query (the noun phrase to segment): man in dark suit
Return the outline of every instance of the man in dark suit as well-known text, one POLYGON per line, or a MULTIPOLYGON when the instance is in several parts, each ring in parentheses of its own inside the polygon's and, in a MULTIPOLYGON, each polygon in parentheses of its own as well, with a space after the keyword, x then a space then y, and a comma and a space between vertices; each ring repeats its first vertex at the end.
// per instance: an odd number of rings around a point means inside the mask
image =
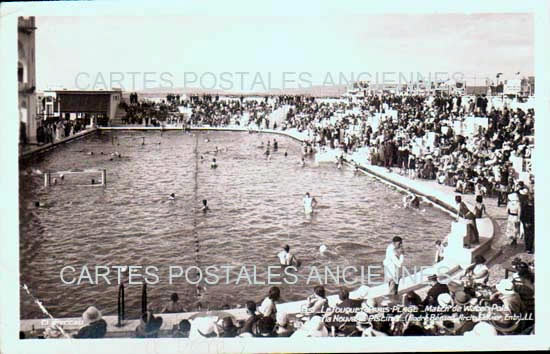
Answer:
POLYGON ((340 333, 346 336, 354 335, 355 334, 359 335, 359 331, 356 331, 356 326, 355 322, 351 321, 354 317, 361 307, 362 300, 349 299, 349 291, 345 287, 341 287, 339 291, 339 298, 340 302, 335 306, 334 314, 349 318, 351 320, 346 322, 338 321, 328 321, 327 326, 329 328, 334 326, 335 330, 340 333))
POLYGON ((522 206, 520 214, 520 219, 523 224, 524 228, 525 251, 530 254, 534 254, 534 205, 533 194, 529 192, 527 201, 524 206, 522 206))
POLYGON ((428 292, 426 297, 423 302, 423 306, 437 306, 438 304, 437 299, 440 294, 447 293, 451 293, 447 285, 440 283, 437 275, 433 274, 428 277, 428 281, 431 281, 432 286, 428 292))

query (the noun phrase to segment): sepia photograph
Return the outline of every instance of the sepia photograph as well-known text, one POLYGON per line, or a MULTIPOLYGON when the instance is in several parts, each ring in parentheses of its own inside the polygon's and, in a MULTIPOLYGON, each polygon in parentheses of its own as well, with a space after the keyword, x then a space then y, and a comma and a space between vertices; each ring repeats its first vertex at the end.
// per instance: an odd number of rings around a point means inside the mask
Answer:
POLYGON ((6 192, 5 239, 6 255, 2 285, 10 285, 14 295, 2 302, 2 312, 14 330, 3 329, 3 353, 95 348, 118 352, 309 352, 412 350, 417 343, 425 350, 505 350, 549 347, 541 322, 548 314, 541 289, 535 292, 535 272, 544 278, 544 234, 535 233, 535 199, 543 223, 543 191, 535 198, 535 158, 544 155, 535 136, 535 122, 547 112, 548 100, 534 39, 550 13, 543 3, 512 11, 496 6, 477 11, 389 10, 332 11, 330 5, 306 15, 301 4, 294 15, 277 6, 207 11, 208 7, 165 5, 159 12, 133 9, 127 4, 60 4, 13 3, 2 7, 2 47, 14 52, 5 60, 8 83, 2 85, 2 109, 9 109, 11 143, 2 143, 2 167, 13 179, 1 185, 6 192))

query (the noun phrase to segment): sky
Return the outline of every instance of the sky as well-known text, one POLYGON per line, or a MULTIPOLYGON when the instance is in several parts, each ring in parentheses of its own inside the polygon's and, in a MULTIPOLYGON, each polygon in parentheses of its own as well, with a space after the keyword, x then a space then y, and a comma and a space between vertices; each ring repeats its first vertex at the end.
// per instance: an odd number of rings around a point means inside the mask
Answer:
POLYGON ((120 86, 125 90, 154 89, 158 87, 196 87, 245 91, 257 91, 314 85, 347 83, 358 78, 390 82, 405 78, 465 78, 468 83, 482 85, 487 77, 494 78, 499 71, 512 79, 517 71, 523 76, 534 75, 534 18, 528 14, 485 14, 378 14, 347 16, 273 16, 269 17, 249 16, 127 16, 37 17, 36 48, 37 84, 39 90, 51 88, 107 89, 120 86))

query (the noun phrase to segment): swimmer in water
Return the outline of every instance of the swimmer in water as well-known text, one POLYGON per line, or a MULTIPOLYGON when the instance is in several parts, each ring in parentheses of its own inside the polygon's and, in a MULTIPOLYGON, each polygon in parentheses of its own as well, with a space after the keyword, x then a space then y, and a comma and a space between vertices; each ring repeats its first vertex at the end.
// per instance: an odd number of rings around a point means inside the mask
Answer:
POLYGON ((415 194, 411 193, 403 198, 403 207, 406 208, 413 208, 418 209, 420 205, 420 199, 415 194))
POLYGON ((88 155, 93 155, 94 154, 92 150, 91 152, 88 153, 88 155))
POLYGON ((288 156, 288 152, 286 151, 285 150, 284 156, 287 157, 288 156))
POLYGON ((95 185, 95 179, 91 179, 91 184, 94 185, 95 185))
POLYGON ((53 178, 52 184, 53 183, 55 186, 57 183, 57 178, 53 178))
POLYGON ((64 180, 64 174, 60 174, 60 179, 63 180, 64 180))
POLYGON ((216 167, 217 169, 217 165, 216 160, 214 157, 211 164, 211 168, 215 169, 216 167))
POLYGON ((175 200, 176 198, 175 194, 173 193, 172 192, 169 196, 169 200, 175 200))
POLYGON ((282 251, 280 251, 277 255, 279 259, 280 264, 283 266, 290 266, 294 265, 298 268, 301 264, 301 263, 296 257, 293 253, 290 252, 290 248, 289 245, 285 245, 282 251))
POLYGON ((343 155, 340 155, 337 159, 337 167, 338 169, 342 169, 344 160, 343 155))
POLYGON ((302 156, 301 162, 300 163, 301 167, 305 167, 306 165, 305 160, 302 156))
POLYGON ((210 210, 210 209, 207 204, 207 200, 205 198, 203 201, 202 199, 203 208, 202 206, 201 211, 203 211, 205 213, 210 210))
POLYGON ((315 198, 310 196, 309 192, 306 192, 306 193, 303 199, 304 211, 307 214, 312 214, 317 204, 317 202, 315 198))

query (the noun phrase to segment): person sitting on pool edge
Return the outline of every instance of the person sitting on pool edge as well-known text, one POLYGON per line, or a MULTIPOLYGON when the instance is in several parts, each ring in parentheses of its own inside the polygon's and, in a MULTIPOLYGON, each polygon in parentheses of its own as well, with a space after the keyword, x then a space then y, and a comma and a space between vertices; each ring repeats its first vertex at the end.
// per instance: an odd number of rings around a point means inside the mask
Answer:
POLYGON ((79 329, 78 333, 73 336, 73 338, 103 338, 107 331, 107 325, 106 321, 102 317, 101 313, 95 306, 91 306, 83 313, 82 318, 85 325, 79 329))
POLYGON ((259 314, 260 314, 264 317, 272 317, 274 320, 276 315, 277 310, 275 302, 279 301, 280 297, 280 290, 277 286, 272 286, 269 290, 268 295, 263 301, 258 309, 259 314))
POLYGON ((207 200, 205 198, 203 201, 202 199, 203 208, 202 206, 201 211, 205 212, 205 213, 210 210, 207 204, 207 200))
POLYGON ((217 169, 217 165, 216 160, 214 157, 211 164, 211 168, 215 169, 216 167, 217 169))
POLYGON ((301 263, 295 256, 293 253, 290 253, 290 249, 289 245, 284 245, 283 250, 279 252, 277 256, 279 257, 280 263, 281 265, 286 267, 287 266, 296 265, 294 266, 299 267, 301 263))
POLYGON ((190 321, 188 319, 184 319, 180 321, 178 325, 174 325, 172 337, 175 338, 188 338, 190 333, 191 325, 190 321))
POLYGON ((150 304, 147 311, 142 314, 141 318, 140 323, 135 330, 135 334, 136 338, 157 338, 161 327, 163 322, 163 318, 159 316, 154 316, 153 312, 153 308, 150 304))
POLYGON ((247 301, 246 304, 246 313, 248 317, 241 328, 240 333, 252 333, 252 328, 253 324, 259 320, 260 316, 256 314, 257 307, 255 302, 253 301, 247 301))

